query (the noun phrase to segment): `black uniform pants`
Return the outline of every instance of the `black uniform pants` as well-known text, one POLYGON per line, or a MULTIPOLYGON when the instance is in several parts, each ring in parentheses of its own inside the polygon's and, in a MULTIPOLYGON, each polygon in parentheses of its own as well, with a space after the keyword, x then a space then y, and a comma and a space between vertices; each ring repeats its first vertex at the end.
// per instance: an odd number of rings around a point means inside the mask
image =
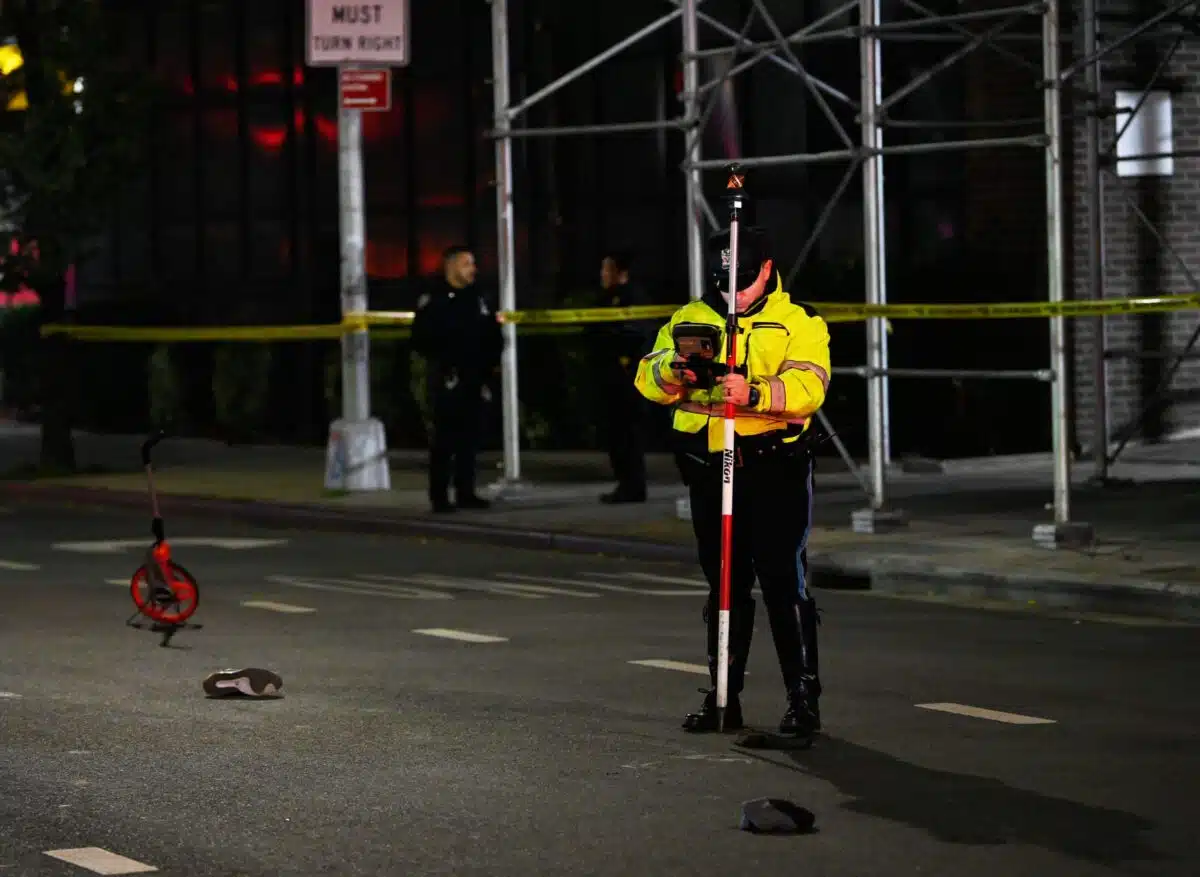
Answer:
POLYGON ((457 500, 475 496, 476 474, 476 458, 480 433, 483 427, 482 388, 478 385, 464 383, 460 381, 451 387, 436 383, 431 389, 433 428, 430 451, 429 472, 429 497, 434 503, 448 500, 448 489, 453 479, 457 500))
POLYGON ((601 430, 620 493, 645 496, 647 488, 647 480, 645 458, 647 423, 649 413, 647 400, 638 392, 634 384, 635 374, 615 365, 604 384, 603 401, 605 416, 601 425, 601 430))
MULTIPOLYGON (((804 689, 814 697, 819 695, 816 605, 807 588, 807 541, 811 525, 813 461, 808 451, 799 449, 783 451, 740 452, 735 470, 731 577, 729 694, 741 692, 754 628, 755 603, 751 595, 757 577, 764 603, 785 687, 790 694, 804 689)), ((679 455, 679 465, 689 489, 692 519, 700 564, 711 591, 706 608, 710 675, 716 683, 722 530, 722 488, 720 455, 707 455, 702 464, 695 455, 679 455)))

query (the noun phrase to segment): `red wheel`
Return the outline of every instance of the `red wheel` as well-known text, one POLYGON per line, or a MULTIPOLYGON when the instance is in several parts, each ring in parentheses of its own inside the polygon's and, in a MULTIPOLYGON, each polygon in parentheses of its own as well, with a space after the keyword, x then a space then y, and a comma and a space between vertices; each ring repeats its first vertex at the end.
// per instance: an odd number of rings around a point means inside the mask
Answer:
POLYGON ((157 598, 152 594, 146 565, 139 567, 132 576, 130 587, 132 599, 139 612, 156 622, 167 624, 182 624, 198 609, 199 598, 198 583, 186 569, 173 561, 169 562, 171 596, 157 598))

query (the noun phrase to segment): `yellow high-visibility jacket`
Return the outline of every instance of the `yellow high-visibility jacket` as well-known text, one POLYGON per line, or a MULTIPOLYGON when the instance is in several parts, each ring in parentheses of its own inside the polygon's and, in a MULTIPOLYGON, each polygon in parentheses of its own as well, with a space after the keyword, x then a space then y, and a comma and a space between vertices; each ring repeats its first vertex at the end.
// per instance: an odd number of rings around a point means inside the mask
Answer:
MULTIPOLYGON (((736 337, 736 364, 745 367, 748 382, 759 390, 758 405, 736 409, 735 434, 752 437, 783 429, 792 434, 807 431, 811 418, 825 401, 831 371, 828 326, 812 309, 793 303, 776 274, 776 288, 746 314, 739 316, 739 331, 736 337)), ((673 429, 692 435, 707 427, 708 451, 722 451, 724 405, 719 384, 710 390, 688 389, 679 384, 679 374, 670 367, 675 353, 672 331, 678 323, 704 323, 720 329, 719 362, 725 363, 725 316, 702 301, 692 301, 678 309, 657 334, 653 350, 640 360, 634 384, 643 397, 659 404, 674 406, 673 429)), ((797 440, 799 436, 791 434, 787 440, 797 440)))

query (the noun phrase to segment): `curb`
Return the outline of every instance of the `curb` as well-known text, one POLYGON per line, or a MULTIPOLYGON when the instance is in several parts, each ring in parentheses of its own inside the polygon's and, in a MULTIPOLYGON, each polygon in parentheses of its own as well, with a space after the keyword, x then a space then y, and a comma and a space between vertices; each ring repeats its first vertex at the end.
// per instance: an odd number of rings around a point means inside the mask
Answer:
MULTIPOLYGON (((811 563, 814 589, 869 591, 884 594, 997 601, 1055 610, 1137 616, 1171 620, 1200 621, 1200 585, 1138 580, 1102 580, 1064 573, 1051 578, 940 565, 922 558, 900 555, 879 555, 865 560, 861 555, 813 553, 811 563)), ((232 520, 274 527, 424 537, 520 548, 607 555, 649 561, 695 563, 695 547, 634 539, 546 531, 334 509, 298 503, 231 500, 192 495, 166 495, 167 515, 232 520)), ((36 486, 19 482, 0 483, 0 497, 34 503, 146 509, 144 492, 62 486, 36 486)))

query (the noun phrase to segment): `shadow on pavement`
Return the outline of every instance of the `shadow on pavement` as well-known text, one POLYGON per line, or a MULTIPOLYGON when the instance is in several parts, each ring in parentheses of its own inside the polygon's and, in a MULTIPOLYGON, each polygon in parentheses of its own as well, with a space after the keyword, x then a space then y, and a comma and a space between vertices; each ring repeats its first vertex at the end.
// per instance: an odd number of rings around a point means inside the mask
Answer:
POLYGON ((1165 861, 1169 858, 1151 847, 1141 836, 1157 826, 1136 814, 1075 802, 1009 786, 993 778, 935 770, 903 761, 888 754, 836 738, 820 736, 811 750, 787 755, 785 761, 739 749, 739 753, 828 782, 853 800, 841 805, 849 811, 904 824, 923 830, 941 842, 969 845, 998 845, 1014 843, 1040 847, 1075 859, 1108 866, 1137 861, 1165 861))

